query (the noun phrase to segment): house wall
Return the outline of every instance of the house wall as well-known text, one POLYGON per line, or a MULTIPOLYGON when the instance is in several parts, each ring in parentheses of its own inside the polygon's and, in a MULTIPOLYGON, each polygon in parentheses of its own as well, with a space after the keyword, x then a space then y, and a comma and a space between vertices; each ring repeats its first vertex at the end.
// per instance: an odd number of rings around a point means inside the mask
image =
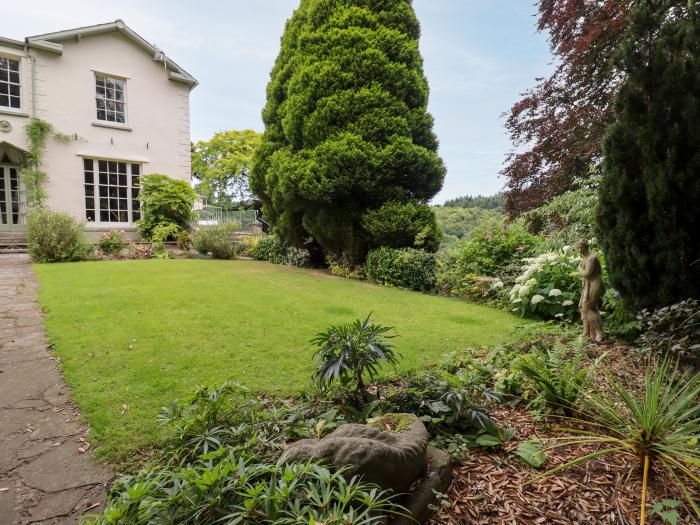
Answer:
MULTIPOLYGON (((61 55, 34 49, 28 50, 35 60, 35 84, 36 116, 51 123, 56 131, 71 136, 69 140, 48 139, 42 167, 48 176, 47 201, 51 209, 67 212, 81 220, 85 220, 85 206, 83 158, 88 157, 142 163, 141 174, 161 173, 177 179, 190 181, 191 177, 189 114, 189 85, 170 80, 163 65, 117 31, 62 41, 63 51, 61 55), (96 117, 95 93, 95 72, 126 79, 126 126, 98 123, 96 117)), ((13 130, 1 138, 21 148, 27 147, 23 127, 29 117, 9 117, 3 114, 2 119, 13 118, 13 130)), ((31 116, 31 62, 26 55, 22 62, 23 112, 31 116)), ((102 223, 87 223, 88 230, 135 229, 134 223, 102 223)))
POLYGON ((26 149, 27 142, 24 130, 24 125, 28 122, 31 109, 31 91, 30 76, 31 64, 28 56, 24 51, 23 47, 12 46, 0 43, 0 55, 20 60, 21 102, 21 107, 19 111, 11 110, 0 107, 0 121, 5 121, 9 123, 11 127, 10 131, 0 131, 0 142, 7 142, 21 149, 26 149))

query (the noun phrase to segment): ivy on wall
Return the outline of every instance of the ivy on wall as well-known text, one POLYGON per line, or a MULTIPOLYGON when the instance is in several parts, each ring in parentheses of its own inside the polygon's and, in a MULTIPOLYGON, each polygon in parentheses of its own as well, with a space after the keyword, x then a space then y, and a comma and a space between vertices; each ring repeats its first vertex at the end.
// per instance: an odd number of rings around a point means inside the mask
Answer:
POLYGON ((25 189, 28 204, 42 204, 46 197, 46 194, 44 186, 47 179, 46 173, 42 171, 42 161, 48 137, 52 135, 55 138, 62 141, 70 140, 70 136, 65 134, 56 132, 50 123, 42 119, 34 118, 29 121, 25 127, 28 143, 28 147, 26 157, 26 164, 20 172, 20 176, 25 189))

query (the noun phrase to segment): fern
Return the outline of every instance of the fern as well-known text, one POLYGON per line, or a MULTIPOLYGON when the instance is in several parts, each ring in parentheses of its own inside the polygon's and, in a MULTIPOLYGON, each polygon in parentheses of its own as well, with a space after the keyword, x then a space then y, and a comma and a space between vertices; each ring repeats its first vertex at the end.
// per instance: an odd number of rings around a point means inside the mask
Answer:
POLYGON ((584 366, 585 351, 580 348, 572 352, 563 345, 558 344, 546 351, 536 350, 527 355, 520 357, 516 363, 515 368, 525 376, 546 406, 552 411, 569 415, 573 413, 580 397, 582 392, 590 385, 591 377, 593 372, 605 355, 600 356, 591 366, 584 366))

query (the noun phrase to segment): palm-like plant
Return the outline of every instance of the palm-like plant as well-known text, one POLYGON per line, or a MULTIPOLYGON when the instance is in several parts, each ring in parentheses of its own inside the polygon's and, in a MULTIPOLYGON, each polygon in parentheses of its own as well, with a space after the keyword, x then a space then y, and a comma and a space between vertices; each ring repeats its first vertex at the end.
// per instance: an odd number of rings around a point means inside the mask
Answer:
POLYGON ((326 389, 337 380, 344 386, 354 383, 356 395, 360 405, 366 401, 365 383, 362 377, 366 374, 371 381, 377 376, 385 362, 395 366, 402 356, 394 348, 392 328, 374 323, 370 315, 363 321, 358 319, 351 323, 332 326, 327 331, 320 333, 310 341, 318 348, 314 356, 317 366, 314 379, 321 389, 326 389))
POLYGON ((700 519, 700 509, 688 485, 700 487, 700 404, 700 373, 691 376, 687 372, 679 373, 678 366, 667 359, 656 366, 649 367, 645 373, 643 389, 630 389, 614 378, 607 379, 611 391, 586 394, 593 425, 592 430, 566 429, 575 436, 563 438, 549 449, 578 444, 602 444, 602 449, 568 462, 539 476, 544 477, 607 454, 626 453, 634 455, 639 461, 643 471, 641 514, 640 523, 644 525, 646 521, 646 499, 651 465, 663 468, 684 495, 693 511, 700 519))

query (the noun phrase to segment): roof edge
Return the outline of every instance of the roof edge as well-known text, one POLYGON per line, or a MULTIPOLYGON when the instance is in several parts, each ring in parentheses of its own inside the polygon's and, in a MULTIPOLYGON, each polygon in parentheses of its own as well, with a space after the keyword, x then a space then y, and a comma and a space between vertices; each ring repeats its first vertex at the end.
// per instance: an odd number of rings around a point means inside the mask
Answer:
POLYGON ((4 37, 0 37, 0 44, 18 48, 24 49, 25 43, 25 42, 12 39, 4 37))
POLYGON ((164 54, 161 50, 154 45, 150 43, 126 25, 123 20, 118 19, 112 22, 83 27, 27 37, 26 42, 30 47, 34 44, 45 44, 68 39, 101 34, 116 31, 121 33, 134 43, 153 56, 156 61, 156 55, 162 53, 165 59, 166 67, 183 78, 176 80, 190 85, 190 90, 197 86, 198 82, 194 77, 164 54))

